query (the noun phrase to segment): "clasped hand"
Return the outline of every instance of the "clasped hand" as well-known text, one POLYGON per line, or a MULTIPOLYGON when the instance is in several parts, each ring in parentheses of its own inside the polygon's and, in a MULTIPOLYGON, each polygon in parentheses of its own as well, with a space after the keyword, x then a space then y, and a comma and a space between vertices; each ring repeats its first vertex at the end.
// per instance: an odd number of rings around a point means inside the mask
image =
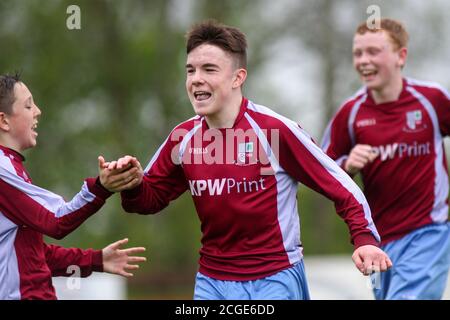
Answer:
POLYGON ((135 188, 142 182, 143 176, 143 170, 141 165, 137 158, 128 155, 118 159, 117 161, 106 162, 103 156, 98 156, 99 175, 101 185, 111 192, 118 192, 135 188))

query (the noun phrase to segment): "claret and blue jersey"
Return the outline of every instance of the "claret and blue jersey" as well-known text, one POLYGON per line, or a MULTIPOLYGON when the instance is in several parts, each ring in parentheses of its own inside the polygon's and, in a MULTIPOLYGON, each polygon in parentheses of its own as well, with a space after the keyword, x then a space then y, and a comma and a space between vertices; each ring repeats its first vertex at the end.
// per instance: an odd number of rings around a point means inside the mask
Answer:
POLYGON ((443 88, 436 84, 404 78, 402 91, 397 101, 376 105, 369 91, 364 88, 346 102, 345 102, 331 122, 324 137, 323 148, 330 157, 342 166, 355 144, 369 144, 378 157, 361 170, 365 194, 372 210, 373 218, 382 238, 382 244, 401 238, 413 230, 432 223, 445 223, 448 218, 448 207, 447 203, 449 184, 443 137, 448 136, 450 132, 450 95, 443 88))
POLYGON ((101 187, 94 178, 87 178, 81 190, 71 201, 67 202, 60 196, 33 184, 24 166, 24 157, 15 151, 0 145, 0 296, 0 300, 33 299, 56 299, 55 291, 52 284, 52 276, 71 276, 67 269, 70 266, 79 266, 81 276, 86 277, 94 271, 103 271, 102 254, 101 250, 69 248, 46 244, 43 237, 45 235, 59 239, 63 237, 75 229, 84 221, 101 208, 111 193, 101 187))
POLYGON ((352 240, 356 246, 367 244, 377 244, 379 237, 371 218, 371 212, 362 192, 345 172, 317 146, 298 124, 244 98, 242 102, 240 112, 232 128, 224 129, 210 129, 203 117, 197 116, 177 126, 158 150, 146 168, 143 183, 135 189, 122 192, 122 204, 126 211, 146 214, 158 212, 187 190, 191 194, 201 221, 202 239, 199 264, 201 273, 216 279, 241 281, 258 279, 277 273, 300 261, 302 257, 302 246, 300 240, 300 225, 297 207, 297 187, 300 182, 332 199, 335 203, 337 212, 349 226, 352 240))

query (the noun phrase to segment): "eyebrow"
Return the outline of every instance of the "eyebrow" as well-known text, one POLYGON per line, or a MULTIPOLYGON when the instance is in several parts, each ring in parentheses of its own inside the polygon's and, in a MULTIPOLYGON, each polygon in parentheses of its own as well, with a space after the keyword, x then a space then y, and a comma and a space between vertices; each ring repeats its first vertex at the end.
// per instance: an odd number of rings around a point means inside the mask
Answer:
MULTIPOLYGON (((219 68, 219 66, 215 64, 211 63, 207 63, 200 66, 203 68, 208 68, 212 67, 219 68)), ((186 64, 186 68, 193 68, 193 65, 191 64, 186 64)))

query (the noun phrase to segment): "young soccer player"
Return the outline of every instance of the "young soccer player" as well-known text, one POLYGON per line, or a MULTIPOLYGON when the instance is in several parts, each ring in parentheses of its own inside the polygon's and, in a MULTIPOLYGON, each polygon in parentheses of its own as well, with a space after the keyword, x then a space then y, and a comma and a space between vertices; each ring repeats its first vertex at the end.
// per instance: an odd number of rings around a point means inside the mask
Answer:
MULTIPOLYGON (((134 188, 122 191, 122 205, 126 211, 146 214, 157 213, 187 190, 191 193, 201 222, 202 236, 199 265, 194 292, 194 299, 309 299, 309 294, 304 270, 297 201, 297 185, 301 182, 335 201, 337 212, 348 224, 355 249, 353 258, 358 269, 367 274, 373 269, 386 270, 392 264, 386 254, 377 247, 379 237, 371 219, 370 210, 362 193, 356 185, 312 140, 296 123, 242 96, 242 87, 247 77, 246 62, 246 39, 243 33, 235 28, 208 21, 194 26, 187 36, 186 89, 196 115, 175 128, 153 157, 146 169, 142 182, 134 188)), ((135 167, 141 167, 135 158, 128 156, 104 165, 104 173, 99 176, 106 188, 119 181, 114 172, 131 163, 135 167)))
POLYGON ((408 35, 401 22, 389 19, 381 19, 381 29, 369 29, 364 22, 357 29, 353 42, 353 64, 365 87, 344 103, 332 120, 324 137, 323 150, 351 175, 361 172, 366 197, 372 210, 374 221, 381 235, 382 247, 389 255, 393 262, 393 268, 380 276, 382 281, 373 289, 377 299, 441 299, 444 290, 450 262, 450 232, 447 200, 449 183, 443 141, 450 131, 450 94, 437 84, 418 81, 402 77, 402 69, 406 63, 408 35))
MULTIPOLYGON (((101 208, 111 193, 101 186, 98 179, 92 178, 86 179, 80 192, 69 202, 65 202, 62 197, 33 184, 23 164, 25 159, 21 152, 36 145, 38 119, 41 113, 26 85, 17 76, 1 75, 0 80, 0 299, 56 299, 55 291, 52 285, 52 276, 71 276, 74 271, 68 272, 68 266, 78 267, 82 277, 88 276, 94 271, 102 271, 128 277, 133 275, 127 271, 139 267, 134 263, 145 261, 144 257, 132 255, 145 251, 141 246, 122 250, 120 246, 128 242, 128 239, 120 240, 100 250, 68 248, 46 244, 43 240, 44 234, 59 240, 74 230, 84 221, 101 208)), ((132 179, 136 173, 136 168, 121 172, 120 177, 132 179)))

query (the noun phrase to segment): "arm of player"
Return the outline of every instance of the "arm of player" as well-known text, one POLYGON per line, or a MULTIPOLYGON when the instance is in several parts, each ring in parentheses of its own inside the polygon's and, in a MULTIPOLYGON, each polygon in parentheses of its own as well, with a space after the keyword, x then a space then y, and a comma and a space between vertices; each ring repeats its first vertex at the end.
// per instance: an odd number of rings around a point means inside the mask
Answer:
MULTIPOLYGON (((136 187, 121 191, 122 206, 126 212, 134 212, 142 214, 153 214, 158 212, 167 207, 170 202, 178 197, 188 189, 188 184, 181 165, 176 162, 172 157, 178 153, 179 144, 183 137, 181 136, 174 140, 169 136, 150 161, 145 170, 142 180, 136 187)), ((119 168, 124 168, 135 160, 125 157, 108 164, 108 169, 119 168)))
POLYGON ((288 123, 290 130, 282 130, 283 145, 280 149, 280 163, 288 172, 291 176, 335 202, 337 212, 348 225, 355 250, 353 257, 356 267, 365 274, 370 274, 372 270, 386 271, 392 264, 386 254, 377 246, 380 238, 371 217, 370 209, 362 192, 349 176, 313 142, 309 135, 296 125, 288 123))
POLYGON ((137 263, 146 261, 145 257, 135 255, 145 251, 145 247, 134 247, 122 249, 120 247, 128 242, 128 239, 124 239, 115 242, 109 245, 102 250, 96 250, 90 249, 84 250, 76 248, 66 248, 54 245, 45 245, 45 250, 46 260, 53 276, 71 276, 78 272, 78 276, 87 277, 94 271, 99 272, 105 272, 120 275, 126 277, 134 276, 128 271, 140 268, 137 263))
POLYGON ((103 270, 103 264, 102 251, 100 250, 87 249, 85 250, 77 248, 66 248, 51 244, 45 244, 45 251, 46 261, 52 273, 52 276, 64 276, 68 277, 74 275, 82 277, 88 277, 93 271, 102 272, 103 270))
POLYGON ((5 216, 19 226, 26 226, 44 234, 57 239, 61 239, 74 230, 83 222, 102 207, 106 200, 112 193, 103 188, 95 178, 90 178, 86 179, 80 191, 71 201, 67 202, 60 196, 47 190, 31 184, 25 181, 13 171, 1 166, 0 169, 0 187, 3 191, 0 195, 1 211, 5 216))

